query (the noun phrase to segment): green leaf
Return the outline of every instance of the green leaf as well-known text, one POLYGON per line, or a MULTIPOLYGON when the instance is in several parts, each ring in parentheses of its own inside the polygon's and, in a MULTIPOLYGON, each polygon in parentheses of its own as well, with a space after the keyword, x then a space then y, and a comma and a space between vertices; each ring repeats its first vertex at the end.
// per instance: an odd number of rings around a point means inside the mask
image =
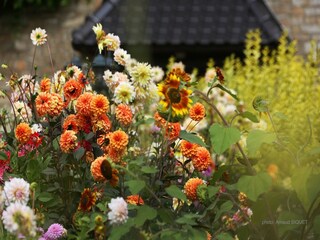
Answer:
POLYGON ((216 239, 219 240, 234 240, 234 238, 230 235, 227 233, 222 233, 218 235, 217 234, 216 239))
POLYGON ((176 223, 180 224, 197 225, 196 219, 199 217, 197 214, 186 214, 176 220, 176 223))
POLYGON ((247 146, 249 155, 252 156, 258 151, 263 143, 265 143, 270 144, 276 140, 276 136, 274 133, 270 133, 260 130, 253 130, 248 134, 247 141, 247 146))
POLYGON ((214 150, 217 154, 221 154, 233 144, 237 143, 240 139, 241 135, 239 130, 237 128, 231 127, 225 127, 221 125, 216 123, 211 126, 209 130, 210 134, 211 142, 213 144, 213 148, 214 150))
POLYGON ((76 159, 79 160, 82 158, 85 152, 85 149, 82 147, 81 147, 77 149, 73 154, 76 159))
POLYGON ((160 208, 159 210, 158 208, 158 214, 163 222, 167 223, 168 224, 172 224, 174 220, 174 216, 175 217, 172 212, 168 209, 164 208, 160 208))
POLYGON ((32 160, 29 160, 27 167, 27 173, 28 181, 31 182, 36 181, 40 176, 40 166, 38 161, 34 159, 30 159, 32 160))
POLYGON ((314 201, 315 197, 317 197, 320 190, 318 185, 320 181, 320 175, 318 174, 316 175, 312 174, 313 167, 307 166, 307 167, 303 167, 295 170, 293 174, 291 179, 292 183, 292 185, 295 191, 305 210, 308 211, 310 207, 312 202, 314 201))
POLYGON ((278 227, 279 235, 282 236, 288 231, 293 230, 299 227, 301 227, 301 223, 303 223, 303 217, 293 212, 285 211, 281 211, 283 212, 280 212, 279 216, 276 222, 276 223, 278 227))
POLYGON ((231 210, 233 206, 233 203, 230 201, 226 201, 228 202, 223 203, 220 207, 215 216, 215 220, 214 221, 218 220, 219 218, 222 214, 231 210))
POLYGON ((259 118, 258 120, 257 116, 252 113, 248 111, 244 111, 246 112, 243 112, 239 115, 250 120, 255 123, 259 123, 259 118))
POLYGON ((180 138, 190 142, 193 143, 197 144, 204 147, 208 146, 199 138, 199 137, 194 134, 184 131, 186 130, 181 130, 180 132, 180 136, 179 136, 180 138))
POLYGON ((45 192, 43 192, 39 194, 38 199, 39 201, 44 202, 48 202, 53 199, 53 195, 49 193, 45 192))
POLYGON ((5 152, 1 151, 0 152, 0 161, 3 160, 7 160, 8 158, 7 154, 5 152))
POLYGON ((157 168, 153 166, 143 166, 141 169, 142 172, 150 174, 158 172, 157 168))
POLYGON ((119 240, 126 234, 130 231, 131 227, 135 226, 134 225, 134 220, 129 218, 127 222, 124 224, 120 225, 116 225, 112 227, 112 230, 109 239, 115 240, 119 240))
POLYGON ((136 194, 140 192, 145 186, 146 185, 144 181, 140 180, 132 180, 125 182, 125 185, 128 186, 128 187, 132 194, 136 194))
POLYGON ((134 219, 135 224, 137 227, 141 227, 145 222, 146 220, 150 220, 154 219, 157 215, 157 211, 154 209, 146 205, 142 205, 144 206, 139 207, 137 212, 137 216, 134 219))
POLYGON ((245 193, 250 200, 255 201, 256 201, 260 194, 261 194, 268 191, 272 184, 272 178, 266 173, 258 173, 257 175, 253 176, 245 176, 245 175, 240 178, 236 184, 236 187, 238 191, 245 193))
POLYGON ((87 140, 87 141, 93 138, 93 137, 96 135, 92 132, 89 133, 85 135, 85 140, 87 140))
POLYGON ((320 234, 320 215, 319 215, 315 217, 313 227, 314 233, 318 235, 319 238, 320 234))
POLYGON ((182 191, 182 190, 175 185, 172 185, 164 190, 172 197, 178 198, 179 199, 185 201, 187 200, 186 196, 182 191))

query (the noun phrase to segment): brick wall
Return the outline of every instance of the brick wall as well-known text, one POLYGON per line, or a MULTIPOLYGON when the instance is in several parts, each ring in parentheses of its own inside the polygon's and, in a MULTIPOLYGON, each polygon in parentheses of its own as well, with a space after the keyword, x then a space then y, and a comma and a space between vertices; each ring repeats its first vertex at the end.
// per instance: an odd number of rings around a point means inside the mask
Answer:
POLYGON ((315 39, 318 43, 320 40, 320 0, 265 0, 265 1, 277 18, 282 25, 284 29, 288 31, 291 38, 298 41, 298 47, 299 53, 304 54, 308 52, 310 44, 310 40, 315 39))

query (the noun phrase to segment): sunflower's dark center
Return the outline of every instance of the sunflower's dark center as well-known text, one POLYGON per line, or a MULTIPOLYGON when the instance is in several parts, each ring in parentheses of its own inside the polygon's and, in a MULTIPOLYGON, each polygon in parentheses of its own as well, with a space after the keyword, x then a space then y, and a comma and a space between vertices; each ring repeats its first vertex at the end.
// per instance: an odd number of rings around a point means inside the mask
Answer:
POLYGON ((172 104, 173 103, 179 103, 181 100, 181 96, 179 90, 175 88, 171 88, 169 89, 167 94, 172 104))

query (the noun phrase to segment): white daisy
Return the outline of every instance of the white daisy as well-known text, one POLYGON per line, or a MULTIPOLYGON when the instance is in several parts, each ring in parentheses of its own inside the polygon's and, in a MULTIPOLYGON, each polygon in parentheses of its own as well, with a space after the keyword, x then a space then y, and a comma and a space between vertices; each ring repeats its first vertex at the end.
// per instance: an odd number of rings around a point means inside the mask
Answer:
POLYGON ((127 51, 121 48, 119 48, 114 51, 114 60, 119 64, 123 66, 125 66, 125 65, 131 57, 130 54, 127 53, 127 51))
POLYGON ((47 37, 46 30, 39 28, 37 28, 33 30, 32 31, 30 35, 30 39, 31 38, 33 44, 37 46, 43 45, 47 40, 47 37))
POLYGON ((108 213, 108 217, 112 225, 113 224, 121 224, 126 222, 128 218, 128 213, 127 204, 125 200, 121 197, 118 197, 114 199, 111 199, 111 201, 108 205, 109 209, 112 210, 108 213))
POLYGON ((2 218, 3 224, 6 230, 12 234, 16 235, 16 236, 20 235, 33 237, 36 235, 36 218, 34 213, 30 207, 17 202, 15 203, 11 203, 2 214, 2 218))
POLYGON ((155 82, 159 82, 163 80, 164 74, 164 72, 162 68, 158 66, 154 66, 156 67, 152 67, 151 72, 152 70, 152 76, 155 82))
POLYGON ((121 103, 125 103, 128 104, 132 101, 133 101, 135 97, 135 93, 134 88, 129 82, 121 82, 116 88, 114 94, 115 98, 114 100, 117 104, 121 103))
POLYGON ((6 181, 4 186, 3 193, 4 197, 6 200, 5 202, 7 206, 11 203, 13 202, 17 202, 26 205, 29 199, 29 192, 30 184, 23 179, 21 178, 13 178, 9 181, 6 181))
POLYGON ((114 51, 120 47, 120 38, 117 36, 111 33, 108 33, 105 38, 104 42, 107 48, 107 50, 112 51, 114 51))

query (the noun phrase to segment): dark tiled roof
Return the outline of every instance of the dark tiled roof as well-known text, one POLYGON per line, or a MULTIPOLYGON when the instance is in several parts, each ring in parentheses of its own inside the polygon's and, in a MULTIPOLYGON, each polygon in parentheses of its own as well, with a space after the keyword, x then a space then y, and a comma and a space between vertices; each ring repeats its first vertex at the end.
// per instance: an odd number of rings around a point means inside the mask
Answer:
POLYGON ((105 31, 113 33, 119 36, 122 44, 132 45, 137 44, 176 45, 180 44, 191 45, 197 44, 204 45, 230 45, 242 44, 249 29, 261 28, 263 43, 266 44, 275 43, 281 35, 282 29, 272 13, 263 0, 106 0, 95 13, 87 17, 85 23, 73 32, 73 45, 76 50, 80 46, 91 46, 96 45, 95 36, 91 28, 97 23, 101 23, 105 31))

